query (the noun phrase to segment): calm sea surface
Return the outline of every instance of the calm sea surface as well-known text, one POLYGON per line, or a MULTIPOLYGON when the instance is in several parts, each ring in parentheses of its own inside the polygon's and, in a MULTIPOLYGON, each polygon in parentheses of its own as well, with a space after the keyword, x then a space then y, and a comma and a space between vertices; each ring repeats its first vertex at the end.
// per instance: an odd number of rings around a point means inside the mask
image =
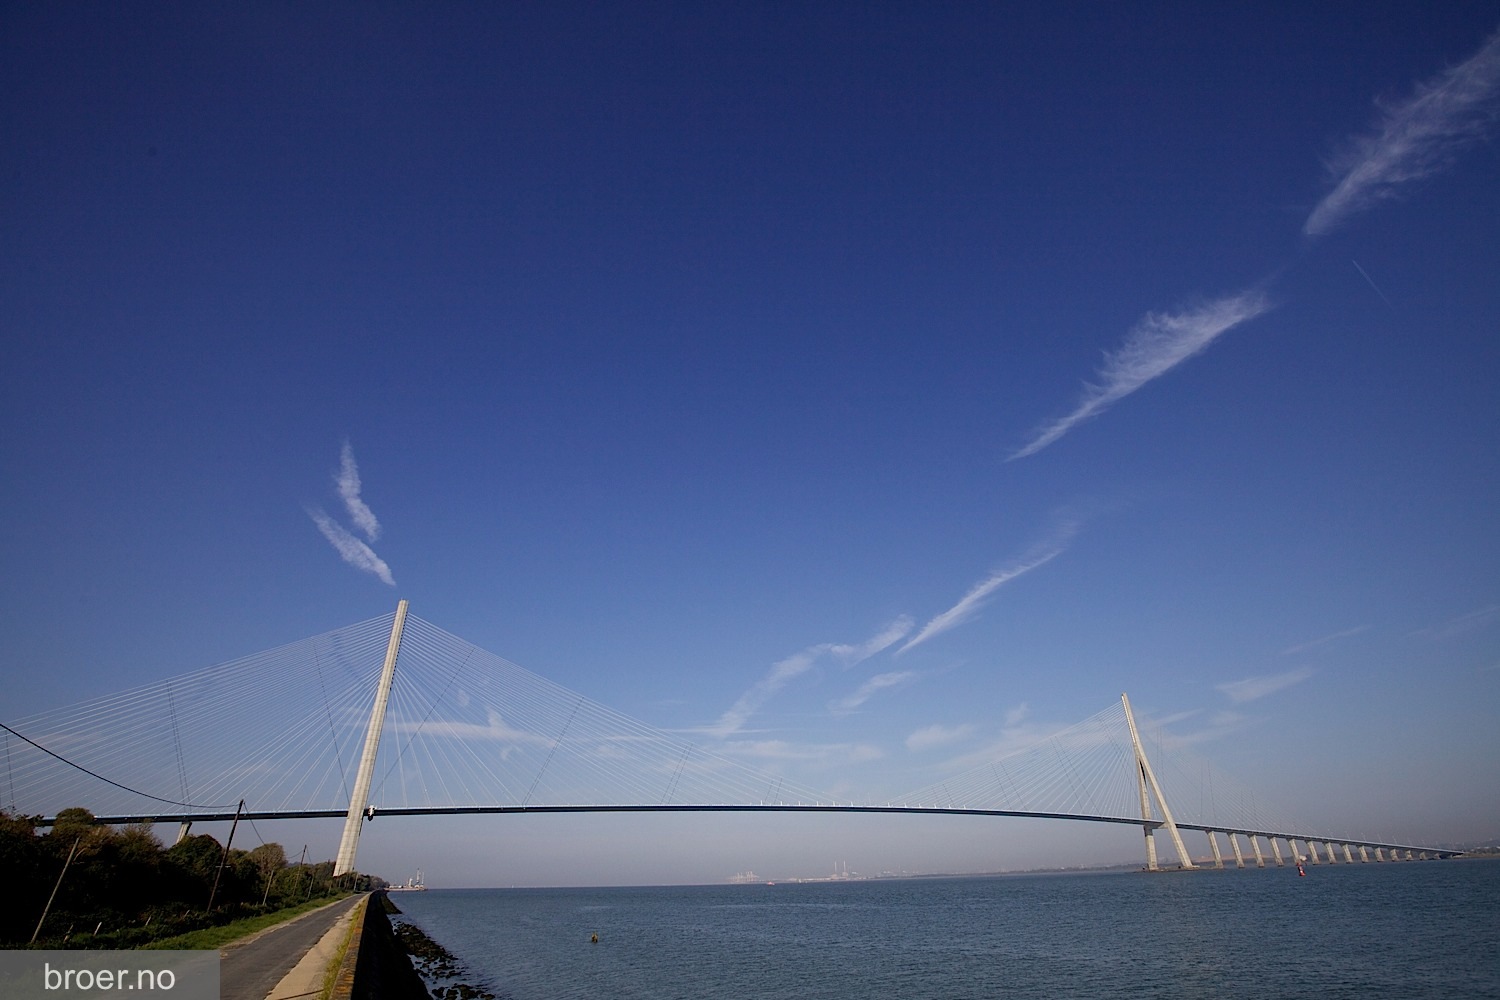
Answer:
POLYGON ((505 1000, 591 998, 939 998, 1036 997, 1089 998, 1190 997, 1449 998, 1500 997, 1500 861, 1459 861, 1310 866, 1304 879, 1292 868, 1217 872, 1035 875, 986 878, 652 888, 441 890, 393 896, 405 915, 457 955, 470 969, 465 979, 505 1000))

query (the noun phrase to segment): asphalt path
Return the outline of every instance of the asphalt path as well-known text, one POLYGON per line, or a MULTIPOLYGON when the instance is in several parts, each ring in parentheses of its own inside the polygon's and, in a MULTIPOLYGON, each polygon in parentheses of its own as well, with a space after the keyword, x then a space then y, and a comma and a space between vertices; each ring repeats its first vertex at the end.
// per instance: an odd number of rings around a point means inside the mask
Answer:
POLYGON ((364 897, 356 895, 310 912, 225 947, 220 953, 220 1000, 264 1000, 281 980, 332 927, 339 917, 364 897))

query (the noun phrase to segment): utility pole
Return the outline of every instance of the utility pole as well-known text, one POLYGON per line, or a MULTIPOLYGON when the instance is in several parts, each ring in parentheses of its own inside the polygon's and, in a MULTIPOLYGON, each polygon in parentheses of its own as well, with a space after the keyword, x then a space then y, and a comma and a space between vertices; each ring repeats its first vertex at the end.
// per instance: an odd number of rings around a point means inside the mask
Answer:
POLYGON ((34 944, 40 932, 65 875, 77 851, 82 839, 80 835, 72 846, 61 872, 31 938, 30 943, 34 944))
MULTIPOLYGON (((298 868, 299 873, 306 875, 308 874, 305 866, 305 859, 308 845, 305 844, 302 850, 301 858, 299 859, 298 868)), ((308 895, 310 899, 310 887, 308 895)), ((312 881, 309 877, 309 883, 312 881)))
POLYGON ((234 820, 223 850, 220 864, 216 872, 207 907, 205 913, 211 913, 222 873, 226 865, 233 839, 241 813, 245 804, 242 798, 238 804, 234 820))

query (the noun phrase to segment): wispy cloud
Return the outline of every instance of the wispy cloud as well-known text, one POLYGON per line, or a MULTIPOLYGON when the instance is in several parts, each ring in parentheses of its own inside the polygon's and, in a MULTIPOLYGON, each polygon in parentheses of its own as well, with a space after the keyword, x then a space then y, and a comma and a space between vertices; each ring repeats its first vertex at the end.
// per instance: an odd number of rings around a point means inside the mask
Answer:
POLYGON ((1313 670, 1305 668, 1278 674, 1246 678, 1241 680, 1217 685, 1216 688, 1236 704, 1256 700, 1304 681, 1313 675, 1313 670))
MULTIPOLYGON (((1198 721, 1193 728, 1183 731, 1176 731, 1164 736, 1167 746, 1181 746, 1208 743, 1223 739, 1256 724, 1257 720, 1235 710, 1217 711, 1198 721)), ((1176 721, 1201 714, 1194 711, 1173 717, 1169 720, 1152 720, 1157 726, 1164 726, 1170 721, 1176 721)))
POLYGON ((1033 549, 1016 562, 996 571, 973 586, 954 606, 930 619, 917 634, 895 652, 900 655, 920 644, 969 620, 980 610, 989 596, 1001 586, 1048 562, 1063 552, 1067 543, 1076 532, 1076 526, 1068 523, 1058 534, 1054 540, 1033 549))
POLYGON ((749 689, 711 726, 705 728, 703 732, 722 738, 741 731, 750 717, 772 697, 790 682, 813 668, 823 656, 835 656, 846 669, 880 652, 906 635, 912 627, 912 621, 904 616, 883 627, 869 639, 857 644, 820 643, 806 648, 774 664, 768 674, 749 689))
POLYGON ((389 586, 395 585, 389 566, 368 545, 331 518, 319 507, 309 505, 307 512, 320 531, 344 561, 355 568, 373 575, 389 586))
MULTIPOLYGON (((1315 208, 1302 227, 1308 236, 1322 236, 1368 205, 1395 196, 1404 185, 1445 169, 1462 148, 1485 137, 1500 120, 1500 34, 1498 30, 1466 61, 1418 87, 1409 99, 1385 107, 1374 133, 1354 140, 1349 154, 1329 166, 1335 180, 1333 189, 1315 208)), ((1131 330, 1119 351, 1107 353, 1096 382, 1089 382, 1073 411, 1037 429, 1026 443, 1007 458, 1012 461, 1038 453, 1077 426, 1204 349, 1225 332, 1271 309, 1271 302, 1263 292, 1253 289, 1174 313, 1149 313, 1131 330)), ((1381 298, 1390 301, 1356 261, 1355 266, 1381 298)))
POLYGON ((1087 383, 1082 397, 1073 411, 1039 429, 1025 445, 1008 457, 1010 461, 1033 455, 1061 438, 1072 429, 1203 350, 1223 333, 1271 309, 1271 302, 1262 291, 1251 289, 1175 313, 1149 313, 1130 330, 1120 349, 1107 353, 1096 383, 1087 383))
POLYGON ((826 646, 813 646, 775 663, 768 674, 740 696, 732 706, 721 715, 717 722, 705 729, 708 734, 722 738, 741 731, 748 720, 759 708, 789 682, 813 667, 826 646))
POLYGON ((830 712, 836 716, 846 715, 855 711, 878 692, 882 690, 902 685, 918 677, 915 671, 898 671, 878 674, 870 678, 854 692, 842 699, 837 700, 829 705, 830 712))
POLYGON ((1443 640, 1450 639, 1485 629, 1500 619, 1500 605, 1494 605, 1455 617, 1435 626, 1414 631, 1411 635, 1443 640))
POLYGON ((840 660, 843 667, 847 669, 877 654, 907 635, 915 625, 913 619, 903 614, 862 644, 855 645, 841 644, 832 645, 828 649, 831 655, 840 660))
POLYGON ((1281 655, 1285 656, 1294 655, 1335 642, 1339 640, 1361 634, 1369 629, 1369 625, 1363 625, 1340 631, 1291 646, 1281 651, 1281 655))
POLYGON ((906 738, 905 743, 908 750, 918 752, 959 742, 972 736, 975 731, 975 725, 966 723, 957 725, 933 724, 914 731, 906 738))
POLYGON ((736 756, 779 761, 804 761, 843 765, 861 763, 881 758, 885 755, 879 748, 869 744, 806 744, 780 740, 738 740, 726 743, 722 752, 736 756))
POLYGON ((1334 188, 1314 209, 1302 228, 1308 236, 1321 236, 1335 229, 1352 214, 1396 195, 1400 187, 1445 169, 1463 147, 1481 138, 1500 118, 1500 32, 1495 32, 1471 58, 1417 87, 1411 98, 1384 107, 1374 133, 1356 140, 1349 155, 1329 167, 1337 179, 1334 188))
MULTIPOLYGON (((305 508, 314 523, 344 561, 359 570, 370 573, 389 586, 395 585, 389 566, 373 550, 369 545, 332 518, 320 506, 310 505, 305 508)), ((334 482, 351 520, 369 541, 374 541, 380 533, 380 526, 374 514, 361 498, 361 482, 351 445, 346 440, 341 448, 339 469, 334 477, 334 482)))
POLYGON ((556 741, 548 737, 509 725, 497 711, 487 710, 487 722, 482 725, 477 723, 441 720, 428 720, 424 722, 399 722, 393 727, 397 730, 432 736, 466 740, 477 740, 551 747, 556 741))
POLYGON ((1153 716, 1149 719, 1156 727, 1168 727, 1196 717, 1201 714, 1201 709, 1186 709, 1165 716, 1157 717, 1153 716))
MULTIPOLYGON (((1007 711, 1004 722, 998 735, 981 745, 943 762, 938 767, 946 771, 959 771, 984 763, 992 762, 1015 752, 1031 748, 1053 735, 1069 728, 1069 724, 1041 722, 1031 719, 1028 707, 1024 703, 1007 711)), ((912 737, 908 737, 908 747, 911 748, 912 737)))
POLYGON ((335 479, 338 492, 344 503, 351 521, 370 542, 376 541, 380 533, 380 525, 373 512, 361 497, 361 481, 351 444, 346 440, 341 449, 340 467, 335 479))

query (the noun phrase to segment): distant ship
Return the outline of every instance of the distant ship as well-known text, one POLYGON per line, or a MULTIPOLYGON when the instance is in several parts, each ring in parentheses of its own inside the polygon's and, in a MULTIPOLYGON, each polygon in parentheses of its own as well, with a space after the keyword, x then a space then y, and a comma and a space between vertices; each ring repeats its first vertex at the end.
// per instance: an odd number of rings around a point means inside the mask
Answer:
POLYGON ((414 878, 409 878, 404 884, 398 885, 390 885, 386 887, 386 892, 422 891, 426 891, 426 887, 423 881, 423 873, 419 868, 414 878))

